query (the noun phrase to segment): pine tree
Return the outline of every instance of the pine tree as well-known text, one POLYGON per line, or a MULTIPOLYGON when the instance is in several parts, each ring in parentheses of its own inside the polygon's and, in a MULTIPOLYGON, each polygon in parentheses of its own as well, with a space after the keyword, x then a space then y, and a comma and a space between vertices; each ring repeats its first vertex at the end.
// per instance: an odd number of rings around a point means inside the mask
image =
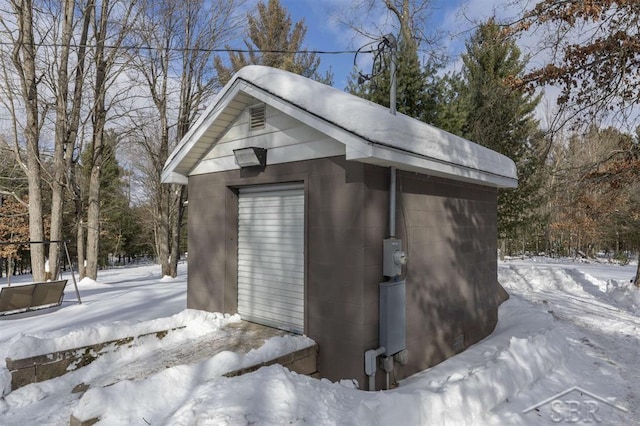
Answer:
POLYGON ((463 131, 469 114, 469 107, 467 98, 463 93, 464 82, 460 73, 449 73, 437 78, 435 84, 433 84, 436 95, 436 105, 435 118, 433 124, 438 127, 449 132, 459 135, 463 135, 463 131))
MULTIPOLYGON (((247 55, 241 52, 229 52, 230 66, 225 65, 220 57, 216 57, 214 63, 221 84, 225 84, 232 76, 236 72, 248 64, 263 65, 278 68, 331 84, 332 76, 330 72, 321 77, 317 72, 321 59, 314 53, 304 52, 302 46, 307 30, 304 19, 293 24, 290 15, 278 0, 269 0, 266 4, 262 1, 257 4, 257 16, 247 14, 248 28, 248 38, 245 38, 244 43, 249 51, 247 55)), ((226 49, 232 49, 228 45, 226 49)))
POLYGON ((466 44, 467 51, 463 56, 463 76, 464 80, 463 95, 468 106, 468 115, 462 132, 465 137, 511 158, 517 164, 519 185, 516 190, 500 190, 498 197, 498 234, 500 238, 514 238, 534 219, 533 214, 539 202, 538 191, 540 185, 539 174, 535 173, 541 164, 539 157, 541 138, 538 132, 538 124, 533 115, 540 98, 522 90, 514 89, 506 83, 509 77, 523 75, 526 63, 514 41, 504 37, 499 27, 492 19, 483 24, 466 44))
MULTIPOLYGON (((121 176, 123 171, 119 165, 116 154, 118 135, 112 131, 107 131, 104 136, 105 142, 102 150, 103 162, 100 180, 101 203, 100 220, 100 242, 97 262, 100 268, 107 266, 109 253, 118 255, 123 246, 131 236, 139 231, 135 223, 131 224, 133 214, 130 208, 128 198, 125 193, 124 186, 121 176)), ((82 181, 82 192, 85 204, 88 203, 87 195, 90 169, 89 165, 91 150, 85 150, 81 155, 81 164, 83 168, 82 181)))
MULTIPOLYGON (((437 117, 438 82, 437 72, 441 64, 432 57, 422 63, 418 54, 419 48, 428 42, 423 31, 424 25, 424 13, 430 9, 430 0, 415 1, 411 0, 384 0, 378 4, 384 6, 398 27, 396 61, 396 111, 428 123, 434 123, 437 117)), ((370 74, 370 80, 360 84, 355 84, 360 80, 361 74, 352 74, 348 83, 347 91, 381 105, 389 107, 391 80, 390 76, 391 62, 391 43, 387 43, 386 49, 382 49, 382 44, 378 45, 379 54, 374 61, 373 69, 370 74)), ((375 9, 376 0, 368 0, 369 11, 375 9)), ((361 28, 352 27, 361 34, 365 31, 361 28)))
MULTIPOLYGON (((421 67, 415 43, 400 41, 397 52, 396 67, 396 108, 398 112, 429 123, 434 123, 436 116, 436 102, 437 96, 435 82, 435 78, 438 66, 433 61, 429 61, 421 67)), ((390 84, 391 55, 388 49, 380 56, 380 62, 373 71, 371 79, 361 84, 357 84, 360 74, 354 71, 349 77, 347 91, 352 94, 359 96, 386 107, 390 107, 390 84)))

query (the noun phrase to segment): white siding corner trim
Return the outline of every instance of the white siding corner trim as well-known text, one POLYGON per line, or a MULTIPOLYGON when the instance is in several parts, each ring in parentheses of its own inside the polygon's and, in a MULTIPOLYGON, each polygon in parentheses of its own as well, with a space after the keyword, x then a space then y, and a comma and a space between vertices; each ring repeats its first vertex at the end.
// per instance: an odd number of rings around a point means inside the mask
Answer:
POLYGON ((302 334, 304 330, 304 251, 305 247, 304 234, 304 184, 285 184, 281 185, 264 185, 239 189, 238 230, 238 313, 246 320, 302 334))

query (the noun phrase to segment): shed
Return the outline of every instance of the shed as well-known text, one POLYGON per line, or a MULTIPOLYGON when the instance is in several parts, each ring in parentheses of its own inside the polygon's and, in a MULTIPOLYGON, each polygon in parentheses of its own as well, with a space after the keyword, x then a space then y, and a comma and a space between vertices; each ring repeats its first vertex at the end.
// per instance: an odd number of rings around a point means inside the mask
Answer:
POLYGON ((399 362, 391 363, 395 380, 427 368, 464 349, 491 333, 497 323, 497 188, 517 187, 515 164, 505 156, 402 114, 392 115, 386 108, 301 76, 268 67, 247 66, 233 76, 171 154, 163 169, 162 182, 189 185, 188 239, 188 308, 240 314, 243 319, 309 336, 319 344, 318 374, 331 380, 356 378, 363 389, 375 379, 378 389, 384 382, 384 372, 372 373, 364 358, 384 343, 402 350, 397 353, 379 352, 399 362), (383 271, 383 242, 390 240, 394 253, 406 250, 408 262, 397 274, 383 271), (380 283, 402 283, 402 292, 388 293, 380 283))

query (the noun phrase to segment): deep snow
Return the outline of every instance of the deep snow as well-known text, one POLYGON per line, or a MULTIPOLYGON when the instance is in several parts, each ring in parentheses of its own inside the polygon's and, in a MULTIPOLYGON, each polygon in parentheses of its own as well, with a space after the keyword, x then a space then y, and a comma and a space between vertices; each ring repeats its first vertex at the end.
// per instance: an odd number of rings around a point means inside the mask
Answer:
POLYGON ((124 380, 112 386, 91 388, 84 396, 70 393, 75 385, 106 377, 113 378, 117 369, 150 356, 159 348, 217 331, 225 323, 239 320, 235 317, 186 310, 186 271, 182 268, 177 280, 159 278, 156 265, 105 271, 99 276, 99 283, 84 281, 79 284, 83 305, 75 304, 73 287, 69 286, 63 307, 0 319, 0 389, 4 389, 0 404, 0 423, 4 425, 43 424, 68 424, 71 412, 79 418, 102 417, 101 424, 143 425, 240 424, 481 424, 557 424, 554 420, 608 424, 640 424, 640 299, 638 290, 628 282, 636 267, 542 259, 509 261, 499 265, 499 279, 512 297, 500 307, 498 326, 492 335, 459 355, 402 381, 398 388, 387 392, 362 392, 349 380, 333 383, 296 374, 276 365, 236 378, 220 377, 227 370, 305 344, 303 339, 271 339, 263 347, 244 356, 227 352, 193 364, 171 367, 140 380, 124 380), (8 393, 8 375, 3 358, 62 348, 71 344, 178 325, 187 327, 168 341, 141 340, 131 349, 115 352, 64 376, 8 393), (552 410, 552 403, 534 406, 575 386, 601 399, 597 400, 575 389, 553 401, 578 401, 568 410, 552 410))

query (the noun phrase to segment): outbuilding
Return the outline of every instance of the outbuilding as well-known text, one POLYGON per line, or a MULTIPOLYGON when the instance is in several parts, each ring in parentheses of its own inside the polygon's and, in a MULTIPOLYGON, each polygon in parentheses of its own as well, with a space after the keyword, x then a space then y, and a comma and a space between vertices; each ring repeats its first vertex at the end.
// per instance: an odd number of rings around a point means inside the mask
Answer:
POLYGON ((491 333, 497 322, 499 285, 497 281, 497 189, 517 187, 516 168, 509 158, 402 114, 392 115, 386 108, 301 76, 268 67, 247 66, 233 76, 171 154, 162 173, 163 182, 189 185, 188 235, 188 308, 239 314, 246 320, 309 336, 319 344, 318 373, 329 380, 357 379, 362 388, 384 387, 385 372, 377 368, 379 355, 392 379, 400 379, 431 366, 464 349, 491 333))

